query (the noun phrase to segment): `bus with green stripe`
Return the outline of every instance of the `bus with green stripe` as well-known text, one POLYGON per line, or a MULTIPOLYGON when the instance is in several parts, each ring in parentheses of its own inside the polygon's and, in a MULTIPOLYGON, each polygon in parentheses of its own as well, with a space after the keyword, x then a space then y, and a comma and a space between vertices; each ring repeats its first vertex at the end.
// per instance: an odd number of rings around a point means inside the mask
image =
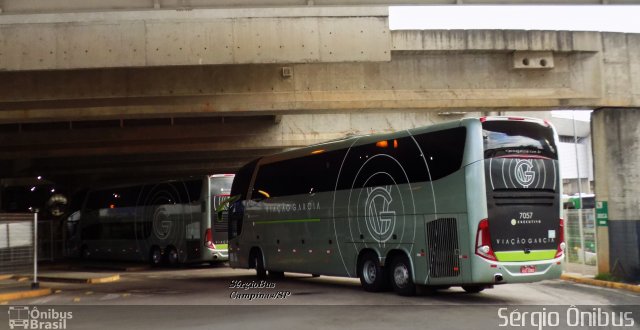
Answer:
POLYGON ((236 199, 229 207, 229 251, 231 268, 255 268, 258 276, 283 276, 284 272, 308 273, 315 275, 357 277, 366 291, 379 291, 391 288, 400 295, 413 295, 418 285, 438 289, 460 286, 466 291, 476 293, 497 284, 529 282, 557 278, 561 275, 564 250, 564 224, 561 218, 561 190, 555 129, 548 122, 536 119, 515 117, 472 118, 380 135, 357 136, 311 146, 257 159, 247 164, 236 173, 231 193, 236 199))
POLYGON ((178 180, 171 180, 142 184, 114 186, 90 190, 87 194, 81 210, 74 218, 79 219, 80 235, 80 256, 85 259, 95 258, 100 259, 150 262, 153 265, 175 265, 183 263, 216 263, 228 260, 227 240, 228 228, 228 215, 226 207, 234 174, 217 174, 178 180))

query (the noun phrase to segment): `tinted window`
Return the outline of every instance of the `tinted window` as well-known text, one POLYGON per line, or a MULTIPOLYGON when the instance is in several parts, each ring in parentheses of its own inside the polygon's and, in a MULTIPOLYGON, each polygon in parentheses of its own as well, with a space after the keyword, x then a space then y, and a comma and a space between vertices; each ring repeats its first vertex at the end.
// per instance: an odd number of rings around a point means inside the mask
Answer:
POLYGON ((125 187, 108 189, 90 192, 87 200, 86 209, 87 211, 119 207, 135 207, 141 190, 141 186, 136 186, 134 187, 125 187))
POLYGON ((195 179, 197 180, 184 181, 168 182, 157 184, 153 184, 145 185, 138 201, 138 205, 142 206, 174 204, 189 204, 197 202, 200 200, 202 189, 202 179, 195 179))
POLYGON ((95 240, 100 239, 100 224, 89 224, 91 225, 86 225, 82 227, 81 234, 82 238, 85 240, 95 240))
POLYGON ((461 168, 465 148, 466 138, 466 127, 456 128, 416 135, 415 138, 421 148, 427 162, 432 180, 437 180, 453 173, 461 168))
POLYGON ((386 185, 403 184, 410 182, 417 182, 428 181, 428 172, 421 154, 420 150, 411 136, 394 139, 381 139, 373 143, 352 147, 345 159, 338 183, 338 190, 345 190, 386 185))
POLYGON ((557 152, 552 129, 541 124, 521 121, 485 121, 483 125, 484 154, 486 158, 514 155, 535 155, 553 159, 557 159, 557 152))
POLYGON ((234 201, 229 206, 229 222, 228 235, 230 239, 236 237, 241 233, 244 210, 244 202, 246 199, 253 173, 259 159, 257 159, 244 166, 238 171, 233 179, 233 182, 231 188, 231 197, 234 201))
POLYGON ((346 151, 346 149, 328 152, 323 152, 318 148, 318 153, 303 157, 291 159, 260 166, 252 194, 252 199, 261 199, 272 197, 313 193, 334 190, 336 178, 346 151))
POLYGON ((461 167, 466 139, 466 127, 450 129, 394 139, 382 139, 373 143, 352 147, 347 153, 347 149, 319 153, 260 166, 251 197, 255 200, 273 197, 305 194, 338 190, 346 190, 365 187, 421 182, 440 179, 457 171, 461 167), (429 167, 429 171, 425 165, 425 160, 429 167))
POLYGON ((211 195, 214 196, 225 195, 229 195, 230 193, 234 177, 230 176, 223 177, 214 177, 210 178, 211 195))

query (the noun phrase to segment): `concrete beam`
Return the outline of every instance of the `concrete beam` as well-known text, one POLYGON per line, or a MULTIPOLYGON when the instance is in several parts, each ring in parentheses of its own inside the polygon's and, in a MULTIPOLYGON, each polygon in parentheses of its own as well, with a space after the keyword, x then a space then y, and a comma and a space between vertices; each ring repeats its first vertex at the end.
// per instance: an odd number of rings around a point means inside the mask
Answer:
POLYGON ((597 32, 561 31, 488 30, 398 30, 392 32, 392 51, 397 52, 408 51, 412 52, 421 51, 494 51, 498 52, 529 51, 576 52, 598 52, 602 50, 602 34, 597 32))
POLYGON ((158 10, 126 12, 82 13, 3 16, 0 26, 0 70, 57 70, 61 69, 228 64, 389 61, 390 33, 388 29, 388 10, 384 7, 362 8, 362 7, 271 9, 229 9, 186 11, 158 10))
POLYGON ((155 8, 186 9, 201 8, 255 7, 309 6, 380 5, 453 5, 476 4, 549 4, 553 5, 562 4, 629 4, 638 3, 638 0, 191 0, 187 1, 181 0, 79 0, 4 0, 4 10, 9 13, 24 12, 56 12, 79 11, 128 10, 155 8))
MULTIPOLYGON (((472 109, 590 107, 606 104, 609 99, 603 98, 601 58, 594 52, 554 52, 554 69, 526 70, 510 69, 513 59, 511 52, 479 51, 474 53, 461 52, 395 53, 391 62, 359 63, 315 63, 286 65, 292 72, 290 77, 282 77, 283 65, 237 65, 58 71, 0 72, 0 123, 8 123, 162 117, 241 115, 253 114, 272 115, 374 110, 417 109, 422 111, 446 109, 472 109)), ((628 97, 629 105, 640 99, 628 97)))

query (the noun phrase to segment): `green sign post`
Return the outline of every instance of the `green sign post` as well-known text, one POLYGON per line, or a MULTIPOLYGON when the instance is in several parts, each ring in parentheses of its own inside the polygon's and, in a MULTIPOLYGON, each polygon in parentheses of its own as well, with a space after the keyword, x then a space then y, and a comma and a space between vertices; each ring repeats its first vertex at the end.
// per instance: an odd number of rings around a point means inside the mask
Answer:
POLYGON ((597 226, 600 226, 607 227, 609 218, 608 217, 608 205, 607 201, 598 201, 596 204, 596 218, 597 226))

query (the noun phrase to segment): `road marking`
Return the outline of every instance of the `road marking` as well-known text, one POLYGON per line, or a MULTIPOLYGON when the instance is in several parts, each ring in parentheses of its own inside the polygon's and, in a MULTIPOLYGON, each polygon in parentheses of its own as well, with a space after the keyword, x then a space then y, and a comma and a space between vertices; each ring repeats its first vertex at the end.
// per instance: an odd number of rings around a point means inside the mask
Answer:
POLYGON ((50 301, 55 298, 53 296, 49 296, 47 297, 38 299, 32 302, 32 304, 37 304, 35 305, 44 304, 50 302, 50 301))
POLYGON ((118 294, 108 294, 98 299, 102 301, 107 300, 111 300, 119 298, 121 296, 118 294))
POLYGON ((95 292, 91 291, 87 291, 86 293, 85 291, 85 295, 91 295, 95 292))
POLYGON ((73 300, 73 302, 80 302, 81 299, 79 297, 75 297, 73 300))

